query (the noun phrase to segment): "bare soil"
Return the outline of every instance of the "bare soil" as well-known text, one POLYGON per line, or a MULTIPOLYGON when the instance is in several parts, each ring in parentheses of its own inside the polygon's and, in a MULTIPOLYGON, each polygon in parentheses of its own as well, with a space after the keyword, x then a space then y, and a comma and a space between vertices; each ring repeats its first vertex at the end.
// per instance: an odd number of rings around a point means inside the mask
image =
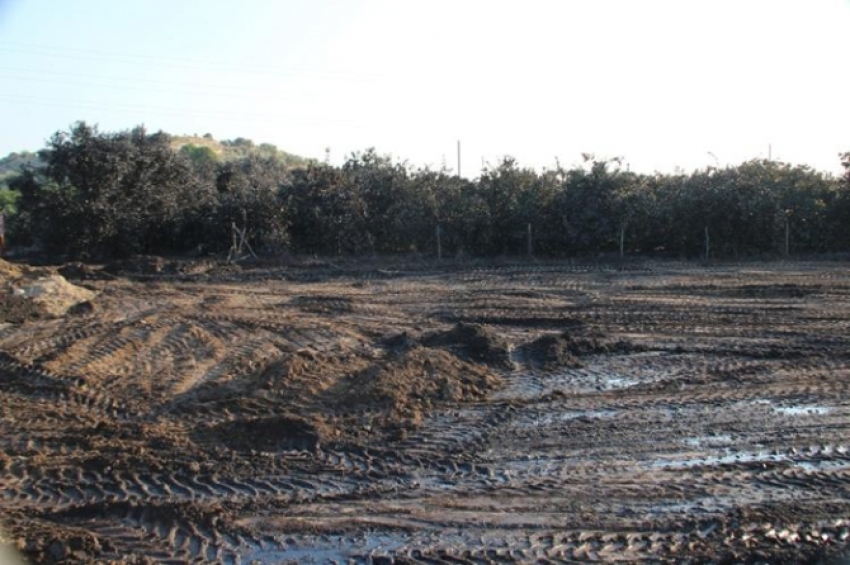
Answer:
MULTIPOLYGON (((663 262, 600 266, 552 263, 490 265, 269 263, 240 268, 208 262, 140 258, 105 267, 73 264, 57 271, 95 296, 56 318, 12 304, 0 331, 0 535, 34 563, 116 562, 327 563, 555 563, 585 561, 837 563, 850 554, 850 268, 840 263, 752 263, 709 265, 663 262)), ((4 277, 21 278, 28 269, 4 264, 4 277)))

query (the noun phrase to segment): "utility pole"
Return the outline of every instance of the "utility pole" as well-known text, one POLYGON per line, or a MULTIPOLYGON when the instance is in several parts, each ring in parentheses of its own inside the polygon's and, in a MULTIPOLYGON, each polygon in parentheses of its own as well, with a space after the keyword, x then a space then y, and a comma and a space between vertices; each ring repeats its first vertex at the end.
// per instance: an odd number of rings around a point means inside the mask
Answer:
POLYGON ((457 165, 458 169, 457 176, 460 177, 461 175, 461 143, 459 139, 457 142, 457 165))
POLYGON ((769 144, 768 157, 768 161, 771 161, 772 159, 772 146, 773 145, 769 144))

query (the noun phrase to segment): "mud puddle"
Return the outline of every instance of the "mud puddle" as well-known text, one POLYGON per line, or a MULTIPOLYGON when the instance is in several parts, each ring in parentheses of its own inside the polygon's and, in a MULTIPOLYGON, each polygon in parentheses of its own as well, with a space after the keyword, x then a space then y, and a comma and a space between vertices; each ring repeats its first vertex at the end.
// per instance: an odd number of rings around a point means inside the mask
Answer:
POLYGON ((516 418, 511 424, 512 427, 521 428, 539 428, 559 425, 573 420, 584 419, 592 420, 599 419, 614 418, 619 412, 615 410, 605 409, 571 410, 569 409, 550 411, 553 409, 548 408, 532 409, 520 417, 516 418))
POLYGON ((815 416, 828 414, 832 412, 833 408, 827 406, 817 405, 792 405, 790 406, 774 406, 773 410, 777 413, 788 416, 815 416))
POLYGON ((730 435, 722 434, 721 435, 707 436, 698 436, 685 438, 683 441, 687 445, 695 447, 701 447, 705 446, 710 447, 723 447, 731 444, 733 440, 730 435))
POLYGON ((629 388, 644 382, 634 377, 611 370, 609 364, 605 362, 588 363, 586 368, 564 369, 549 374, 533 373, 524 373, 511 376, 505 389, 494 394, 493 400, 529 399, 557 392, 570 395, 612 391, 629 388))
POLYGON ((784 462, 788 460, 787 456, 768 452, 735 452, 729 451, 721 455, 716 455, 698 454, 691 456, 686 455, 676 456, 666 459, 658 459, 652 462, 651 466, 655 468, 670 469, 685 468, 703 466, 713 466, 762 462, 784 462))
POLYGON ((270 544, 266 547, 254 547, 242 555, 242 562, 260 565, 276 565, 283 563, 323 564, 332 563, 346 563, 351 560, 362 561, 370 561, 377 557, 397 552, 410 543, 410 537, 403 534, 371 534, 351 537, 347 536, 318 536, 290 537, 289 541, 282 541, 277 545, 270 544))

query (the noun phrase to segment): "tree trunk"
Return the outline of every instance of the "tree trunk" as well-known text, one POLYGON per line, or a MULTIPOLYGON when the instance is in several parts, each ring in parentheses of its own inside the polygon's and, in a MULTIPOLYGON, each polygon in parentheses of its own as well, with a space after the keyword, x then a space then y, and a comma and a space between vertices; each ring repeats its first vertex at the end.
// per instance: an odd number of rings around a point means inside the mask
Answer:
POLYGON ((532 229, 532 224, 528 222, 527 227, 527 253, 530 258, 533 254, 533 250, 532 229))
POLYGON ((708 260, 710 256, 710 243, 709 230, 708 226, 705 226, 705 240, 704 238, 705 244, 705 259, 708 260))
POLYGON ((436 228, 437 255, 439 261, 442 259, 441 233, 441 227, 440 223, 437 223, 436 228))

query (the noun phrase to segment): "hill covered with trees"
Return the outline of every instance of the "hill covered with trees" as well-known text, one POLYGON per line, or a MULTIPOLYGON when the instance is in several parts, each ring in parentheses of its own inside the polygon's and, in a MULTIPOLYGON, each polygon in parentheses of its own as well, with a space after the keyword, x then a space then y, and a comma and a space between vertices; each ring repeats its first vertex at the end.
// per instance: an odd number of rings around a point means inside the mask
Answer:
POLYGON ((36 166, 41 164, 36 153, 24 151, 9 153, 6 157, 0 158, 0 180, 4 180, 14 175, 20 173, 26 166, 36 166))
MULTIPOLYGON (((311 160, 278 149, 275 145, 268 143, 255 144, 252 140, 240 137, 232 140, 216 140, 210 133, 200 135, 168 136, 171 149, 184 155, 201 167, 208 163, 213 166, 250 157, 256 157, 275 160, 290 168, 307 166, 311 160)), ((21 151, 11 153, 0 159, 0 212, 15 215, 18 192, 14 191, 9 192, 9 181, 20 174, 26 169, 41 169, 47 164, 41 158, 42 152, 21 151)))
POLYGON ((25 152, 13 152, 0 159, 0 213, 7 214, 14 214, 16 210, 16 202, 19 195, 16 191, 9 190, 9 181, 20 174, 25 168, 43 166, 36 153, 24 151, 25 152))
POLYGON ((252 140, 240 137, 235 139, 218 141, 213 138, 211 134, 205 134, 201 136, 170 136, 170 145, 174 150, 183 152, 188 156, 195 159, 209 159, 220 162, 225 162, 239 160, 251 156, 274 159, 289 167, 307 166, 311 160, 278 149, 275 145, 268 143, 255 144, 252 140))
POLYGON ((535 171, 509 158, 483 171, 476 181, 457 177, 446 170, 416 169, 370 150, 351 155, 341 167, 291 157, 270 145, 257 145, 242 139, 218 143, 208 137, 181 138, 140 128, 108 134, 81 122, 66 132, 57 132, 39 154, 40 164, 9 180, 10 188, 20 194, 12 221, 13 243, 35 246, 57 257, 106 258, 138 253, 178 253, 200 248, 215 252, 229 249, 233 226, 243 230, 255 250, 270 253, 285 251, 323 255, 407 253, 490 256, 532 253, 552 257, 608 253, 697 257, 736 257, 748 255, 847 251, 850 236, 850 153, 840 157, 848 173, 839 179, 811 169, 768 160, 755 160, 724 168, 711 167, 688 174, 638 174, 623 168, 619 160, 598 160, 588 154, 582 166, 535 171))

